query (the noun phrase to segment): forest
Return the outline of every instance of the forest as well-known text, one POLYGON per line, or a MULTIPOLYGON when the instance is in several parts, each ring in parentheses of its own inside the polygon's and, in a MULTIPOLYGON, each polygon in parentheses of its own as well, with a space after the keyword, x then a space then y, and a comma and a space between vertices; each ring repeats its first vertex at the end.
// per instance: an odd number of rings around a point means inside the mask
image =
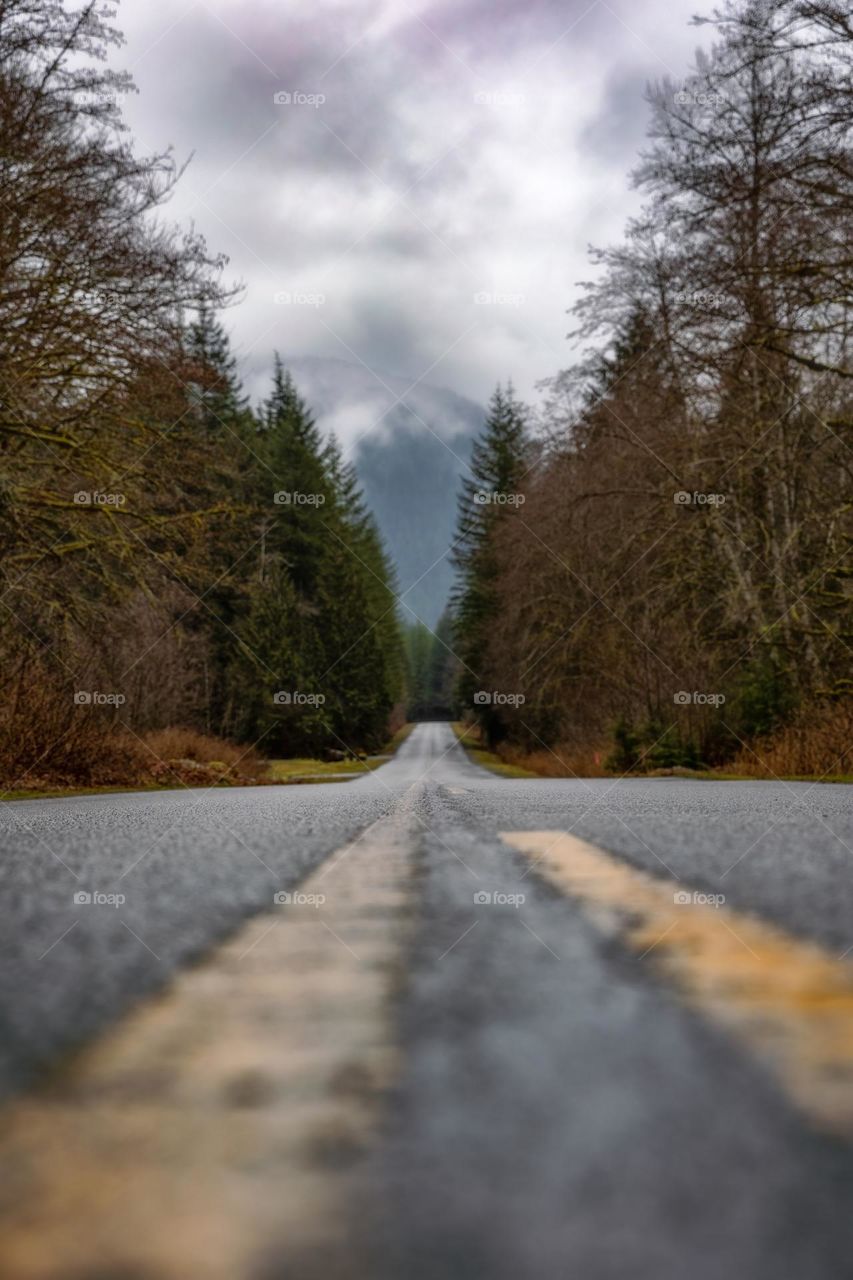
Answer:
POLYGON ((175 775, 174 758, 214 762, 223 777, 261 776, 266 758, 376 752, 408 718, 454 717, 470 724, 487 745, 542 772, 594 774, 733 766, 748 774, 837 775, 848 769, 853 725, 851 498, 853 279, 853 19, 834 0, 731 0, 708 19, 715 41, 686 78, 650 85, 648 143, 631 177, 645 201, 619 243, 592 250, 594 273, 573 309, 571 336, 583 354, 549 380, 535 409, 520 403, 511 384, 497 386, 463 481, 452 558, 458 585, 437 629, 404 621, 393 567, 352 465, 318 427, 281 358, 271 356, 267 396, 253 407, 244 391, 225 321, 242 292, 199 233, 170 224, 163 211, 183 171, 170 150, 146 155, 131 139, 120 106, 134 85, 107 57, 121 39, 106 8, 10 0, 0 9, 0 575, 0 772, 5 786, 106 785, 175 775))
POLYGON ((361 751, 382 745, 402 695, 403 655, 391 569, 354 475, 334 441, 323 440, 288 373, 276 357, 263 405, 250 408, 218 313, 239 300, 239 288, 225 280, 226 266, 196 233, 169 225, 162 211, 182 173, 171 153, 140 155, 122 122, 120 102, 133 86, 104 59, 120 39, 104 6, 88 4, 77 10, 33 0, 13 0, 0 10, 0 436, 0 669, 0 775, 9 787, 51 782, 102 785, 148 777, 173 779, 172 755, 219 762, 222 775, 256 775, 266 757, 361 751))
POLYGON ((549 380, 543 410, 532 413, 499 387, 463 488, 456 549, 460 578, 454 609, 461 705, 491 745, 519 754, 547 773, 591 773, 735 765, 741 773, 848 774, 853 730, 851 503, 853 496, 853 390, 850 347, 853 330, 853 22, 846 6, 797 0, 736 0, 715 13, 715 44, 683 82, 664 80, 649 87, 649 141, 632 177, 646 201, 620 243, 593 250, 596 272, 573 311, 573 336, 586 345, 586 356, 549 380))

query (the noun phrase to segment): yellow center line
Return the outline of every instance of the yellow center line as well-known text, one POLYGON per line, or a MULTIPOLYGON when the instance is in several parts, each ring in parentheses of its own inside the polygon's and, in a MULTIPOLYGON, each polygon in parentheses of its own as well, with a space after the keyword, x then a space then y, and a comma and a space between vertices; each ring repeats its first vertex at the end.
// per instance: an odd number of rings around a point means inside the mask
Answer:
POLYGON ((539 874, 581 902, 594 917, 617 927, 627 947, 672 982, 688 1003, 746 1044, 769 1069, 788 1095, 819 1127, 853 1138, 853 965, 758 918, 726 906, 719 895, 694 892, 678 882, 659 879, 574 836, 556 831, 502 833, 502 840, 529 857, 539 874))
POLYGON ((341 1258, 353 1256, 347 1235, 352 1182, 374 1135, 382 1093, 396 1076, 397 1058, 389 1000, 402 964, 410 874, 405 841, 391 819, 375 826, 326 877, 320 868, 275 907, 246 924, 199 965, 177 974, 169 991, 143 1003, 60 1069, 50 1083, 0 1110, 0 1157, 5 1171, 0 1206, 0 1274, 7 1280, 55 1280, 55 1276, 143 1275, 158 1280, 243 1280, 261 1274, 339 1273, 341 1258))

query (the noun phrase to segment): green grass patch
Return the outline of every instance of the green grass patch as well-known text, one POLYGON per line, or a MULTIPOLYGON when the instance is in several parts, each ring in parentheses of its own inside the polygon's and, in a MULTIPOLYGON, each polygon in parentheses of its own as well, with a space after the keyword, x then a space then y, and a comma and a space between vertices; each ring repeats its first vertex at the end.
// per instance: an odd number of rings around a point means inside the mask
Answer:
POLYGON ((55 789, 17 789, 4 793, 0 792, 0 803, 24 800, 55 798, 70 798, 81 796, 160 791, 180 789, 178 784, 174 783, 154 783, 139 785, 130 784, 98 787, 55 789))
POLYGON ((485 749, 480 744, 478 727, 458 722, 452 722, 452 728, 471 761, 496 775, 508 778, 534 778, 542 775, 517 765, 507 763, 497 755, 485 749))
MULTIPOLYGON (((414 728, 413 724, 407 723, 391 738, 382 751, 363 760, 326 761, 312 758, 297 758, 270 761, 265 781, 280 784, 294 784, 352 779, 374 770, 389 761, 414 728)), ((71 798, 80 796, 180 790, 182 785, 176 780, 135 785, 131 784, 95 787, 32 789, 16 789, 0 795, 0 803, 22 800, 36 800, 54 798, 71 798)), ((193 784, 194 787, 210 785, 224 788, 245 785, 259 785, 255 782, 235 783, 224 780, 214 784, 193 784)))
POLYGON ((328 780, 351 779, 372 771, 389 761, 414 728, 414 724, 406 724, 393 736, 382 751, 363 760, 326 761, 313 758, 280 759, 271 761, 267 777, 278 783, 324 782, 328 780))

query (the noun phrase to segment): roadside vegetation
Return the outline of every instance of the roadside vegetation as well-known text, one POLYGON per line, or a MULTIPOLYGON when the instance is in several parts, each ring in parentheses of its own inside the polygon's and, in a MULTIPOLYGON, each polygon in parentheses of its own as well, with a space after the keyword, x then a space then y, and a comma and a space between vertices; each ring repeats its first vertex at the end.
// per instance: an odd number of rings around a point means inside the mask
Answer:
POLYGON ((853 369, 849 363, 853 329, 853 23, 846 5, 778 0, 736 0, 715 14, 717 44, 682 82, 665 80, 649 88, 649 141, 632 178, 647 199, 621 243, 594 251, 595 276, 574 311, 575 336, 590 349, 576 364, 552 378, 544 411, 535 417, 499 388, 461 496, 457 549, 460 585, 454 605, 458 711, 478 724, 488 747, 545 773, 612 774, 722 769, 745 776, 839 776, 853 773, 853 369))
POLYGON ((263 758, 378 749, 402 721, 404 661, 390 566, 354 476, 334 443, 322 439, 292 380, 276 357, 264 404, 248 405, 218 312, 240 296, 224 278, 225 263, 194 232, 168 226, 162 211, 182 171, 170 152, 142 154, 122 124, 121 101, 134 88, 126 75, 109 70, 104 58, 121 40, 107 5, 11 0, 0 7, 0 609, 0 786, 118 786, 142 779, 256 779, 263 758))

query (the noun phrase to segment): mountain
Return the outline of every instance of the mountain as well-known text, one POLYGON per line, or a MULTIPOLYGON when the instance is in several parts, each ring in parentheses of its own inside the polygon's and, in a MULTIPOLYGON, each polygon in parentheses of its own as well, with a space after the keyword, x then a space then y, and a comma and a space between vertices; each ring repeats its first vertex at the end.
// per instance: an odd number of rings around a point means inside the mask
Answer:
POLYGON ((466 469, 473 439, 481 428, 485 413, 479 405, 442 387, 421 383, 412 389, 410 380, 381 373, 381 382, 367 369, 341 360, 300 356, 285 361, 325 435, 335 432, 348 458, 355 463, 368 505, 375 516, 397 569, 399 594, 409 610, 408 621, 417 618, 434 628, 451 591, 453 572, 448 555, 454 536, 459 479, 466 469))

